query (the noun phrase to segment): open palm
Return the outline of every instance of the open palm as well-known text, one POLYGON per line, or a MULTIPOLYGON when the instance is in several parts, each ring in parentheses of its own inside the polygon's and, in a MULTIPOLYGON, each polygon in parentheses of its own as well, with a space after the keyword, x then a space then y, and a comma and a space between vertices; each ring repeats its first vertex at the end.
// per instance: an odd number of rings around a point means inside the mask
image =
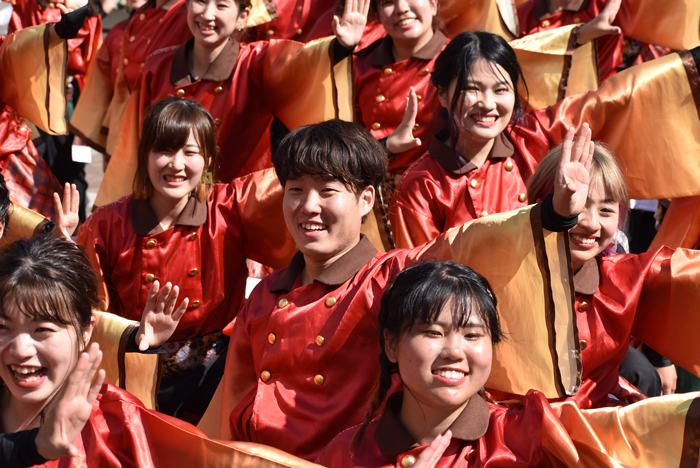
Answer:
POLYGON ((367 15, 369 10, 370 0, 346 0, 342 17, 334 16, 332 26, 335 36, 343 47, 354 47, 359 43, 362 37, 367 20, 367 15))
POLYGON ((591 139, 591 131, 588 124, 584 123, 574 143, 574 129, 570 128, 567 132, 563 141, 561 157, 555 178, 553 204, 556 213, 562 216, 572 216, 580 214, 584 209, 588 195, 589 179, 589 171, 595 146, 591 139))

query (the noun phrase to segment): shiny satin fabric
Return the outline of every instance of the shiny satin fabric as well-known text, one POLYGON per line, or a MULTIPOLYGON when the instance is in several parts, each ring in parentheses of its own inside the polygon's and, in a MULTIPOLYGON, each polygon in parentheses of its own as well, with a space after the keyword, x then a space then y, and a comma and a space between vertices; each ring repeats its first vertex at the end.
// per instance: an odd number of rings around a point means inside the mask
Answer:
MULTIPOLYGON (((332 286, 318 281, 301 287, 299 279, 290 292, 271 290, 271 286, 286 270, 273 273, 256 288, 233 323, 221 397, 221 408, 212 409, 223 417, 217 437, 268 444, 310 460, 315 459, 326 444, 339 432, 363 420, 371 391, 378 374, 377 317, 381 295, 398 272, 416 262, 427 260, 451 260, 469 265, 489 280, 498 298, 502 325, 511 338, 496 350, 490 383, 493 387, 526 390, 535 386, 545 389, 550 396, 561 396, 577 387, 575 343, 567 343, 574 349, 564 349, 555 342, 554 331, 563 337, 573 332, 570 283, 549 282, 547 278, 567 278, 569 271, 564 250, 566 239, 562 234, 543 233, 537 222, 538 208, 516 211, 486 220, 479 220, 448 232, 431 243, 414 249, 378 253, 345 283, 332 286), (560 317, 569 324, 553 324, 553 317, 560 317), (555 346, 560 360, 552 359, 555 346)), ((351 251, 346 262, 359 255, 351 251)))
MULTIPOLYGON (((101 15, 86 18, 76 38, 68 39, 68 51, 67 74, 75 77, 82 88, 85 76, 88 72, 102 43, 102 22, 101 15)), ((59 23, 62 14, 58 8, 45 8, 34 0, 14 0, 13 5, 13 11, 11 20, 8 26, 8 34, 29 27, 49 23, 59 23)))
POLYGON ((226 442, 209 439, 193 426, 181 420, 144 408, 141 402, 127 392, 107 383, 102 389, 94 406, 89 420, 75 444, 81 454, 77 457, 65 457, 41 465, 50 468, 83 468, 87 467, 120 468, 125 466, 137 468, 164 468, 176 466, 193 466, 205 468, 238 467, 243 468, 269 468, 282 467, 311 468, 318 466, 273 448, 249 443, 226 442))
POLYGON ((290 129, 335 117, 336 112, 329 54, 328 50, 332 37, 306 44, 290 41, 257 42, 252 44, 242 44, 230 76, 222 81, 199 80, 186 85, 176 85, 171 82, 171 73, 177 48, 162 50, 150 57, 137 87, 132 94, 112 162, 118 164, 109 164, 95 203, 98 207, 131 193, 135 171, 141 123, 150 105, 166 97, 175 95, 200 102, 221 123, 217 127, 218 145, 221 149, 217 156, 218 162, 217 179, 225 183, 254 171, 271 167, 269 129, 274 114, 290 129))
POLYGON ((177 225, 159 233, 145 236, 137 234, 132 223, 132 197, 126 197, 115 203, 99 208, 78 230, 78 243, 84 246, 92 265, 100 274, 99 292, 102 309, 133 320, 140 320, 153 279, 159 280, 162 285, 169 281, 180 288, 180 298, 189 297, 190 305, 170 341, 179 341, 220 331, 235 317, 244 299, 245 284, 248 273, 245 260, 250 258, 266 265, 279 268, 285 265, 295 251, 295 245, 284 225, 281 200, 283 192, 272 169, 237 180, 231 185, 215 184, 207 201, 207 218, 202 226, 177 225))
POLYGON ((698 248, 698 243, 700 240, 700 197, 692 197, 673 199, 665 214, 660 227, 648 250, 654 250, 664 245, 674 248, 680 247, 685 248, 698 248))
POLYGON ((179 0, 167 10, 155 7, 155 2, 149 2, 135 13, 131 17, 122 33, 120 41, 121 52, 119 60, 119 67, 116 73, 116 83, 112 83, 113 72, 105 66, 96 67, 88 77, 79 102, 71 119, 71 131, 99 151, 112 154, 123 120, 130 92, 134 88, 147 58, 153 51, 180 44, 192 36, 186 21, 186 9, 185 0, 179 0))
POLYGON ((370 131, 375 138, 380 139, 388 137, 403 120, 409 88, 413 87, 419 99, 416 121, 413 132, 413 137, 421 139, 421 146, 389 157, 388 173, 400 175, 428 150, 433 133, 437 130, 435 115, 442 108, 436 96, 437 91, 430 81, 430 77, 437 54, 429 60, 414 57, 403 61, 389 64, 379 67, 372 64, 372 53, 354 57, 353 63, 354 107, 354 120, 370 131))
POLYGON ((37 213, 18 205, 11 199, 12 206, 10 211, 11 215, 10 220, 0 239, 0 249, 8 245, 17 240, 31 238, 34 234, 38 226, 46 221, 46 218, 37 213))
POLYGON ((441 0, 439 4, 438 16, 441 21, 446 27, 449 36, 453 37, 461 32, 483 30, 499 35, 508 41, 515 39, 515 35, 509 31, 506 25, 502 20, 496 0, 441 0))
MULTIPOLYGON (((254 34, 254 40, 291 39, 303 43, 333 35, 331 23, 335 12, 336 0, 265 0, 264 3, 271 3, 277 16, 260 25, 255 25, 254 34)), ((247 27, 251 27, 250 20, 247 27)))

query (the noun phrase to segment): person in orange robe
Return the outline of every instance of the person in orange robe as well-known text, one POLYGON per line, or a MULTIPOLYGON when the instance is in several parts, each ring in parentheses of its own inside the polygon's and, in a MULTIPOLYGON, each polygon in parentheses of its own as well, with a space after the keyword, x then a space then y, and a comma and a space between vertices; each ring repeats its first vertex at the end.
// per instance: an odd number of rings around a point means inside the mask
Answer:
MULTIPOLYGON (((365 130, 351 123, 334 120, 297 129, 284 139, 274 156, 275 169, 284 188, 283 208, 286 225, 300 250, 285 269, 263 278, 231 325, 231 338, 223 383, 220 413, 223 418, 220 437, 225 439, 229 430, 233 439, 268 444, 312 461, 335 435, 361 421, 368 393, 378 373, 377 318, 380 296, 398 272, 414 263, 434 259, 467 263, 490 278, 501 303, 502 322, 512 341, 500 350, 499 358, 511 369, 528 369, 523 373, 499 372, 500 388, 514 386, 532 387, 532 378, 551 387, 546 393, 560 396, 577 386, 572 368, 560 369, 553 357, 546 331, 535 326, 546 307, 541 300, 543 292, 566 318, 567 301, 549 286, 541 282, 542 273, 559 262, 557 242, 564 236, 549 231, 565 229, 563 222, 554 222, 551 213, 575 214, 586 174, 583 148, 561 168, 569 174, 571 185, 541 205, 514 212, 485 223, 466 224, 417 249, 379 252, 360 233, 361 219, 371 211, 377 188, 387 167, 383 147, 365 130), (529 301, 533 314, 525 324, 514 326, 510 309, 523 300, 529 301), (542 266, 533 257, 537 248, 547 252, 554 263, 542 266), (555 374, 563 379, 555 383, 549 378, 555 374), (507 351, 509 345, 526 347, 507 351), (543 224, 548 231, 541 239, 543 224)), ((559 329, 561 343, 574 343, 565 330, 559 329)), ((570 357, 573 351, 566 346, 557 355, 570 357)))
POLYGON ((78 243, 84 246, 91 263, 100 274, 99 291, 102 309, 130 319, 139 319, 152 283, 157 280, 175 283, 191 301, 187 313, 166 346, 168 357, 165 361, 159 401, 160 410, 196 422, 206 408, 211 395, 221 377, 228 338, 220 332, 234 318, 243 302, 247 275, 246 257, 277 268, 286 264, 293 253, 294 245, 282 224, 280 211, 281 189, 272 170, 255 173, 228 184, 211 184, 216 155, 214 121, 202 106, 189 100, 169 98, 154 105, 145 119, 134 194, 96 210, 78 232, 78 243))
MULTIPOLYGON (((398 247, 411 247, 425 242, 450 228, 480 216, 525 206, 527 202, 525 184, 551 145, 559 142, 569 126, 579 127, 582 121, 598 122, 593 136, 609 144, 620 161, 634 197, 642 199, 682 197, 697 193, 697 181, 677 174, 695 168, 692 157, 694 149, 686 148, 682 132, 692 135, 699 125, 696 97, 697 70, 689 52, 670 55, 623 72, 607 81, 596 91, 568 97, 551 107, 522 114, 517 95, 520 73, 514 66, 515 56, 502 39, 487 33, 465 34, 452 41, 437 60, 432 82, 444 92, 438 94, 444 107, 451 109, 447 127, 433 138, 430 151, 406 173, 397 187, 389 212, 394 239, 398 247), (639 99, 644 99, 657 115, 673 115, 683 112, 682 126, 672 119, 636 120, 632 126, 628 119, 631 114, 639 115, 639 99), (676 171, 659 175, 658 151, 669 156, 667 160, 676 171), (680 91, 672 99, 657 93, 661 87, 674 87, 680 91), (459 93, 451 91, 454 86, 467 92, 463 105, 457 98, 459 93), (482 44, 478 53, 470 51, 477 40, 482 44), (469 72, 454 64, 471 63, 469 72), (478 84, 466 80, 471 75, 478 76, 478 84), (655 138, 660 134, 677 135, 672 138, 655 138), (454 116, 462 112, 468 115, 463 120, 454 116), (496 73, 488 65, 498 64, 496 73)), ((411 142, 410 118, 395 134, 411 142)), ((415 98, 412 94, 412 108, 407 113, 415 112, 415 98)))
MULTIPOLYGON (((573 399, 581 409, 626 404, 638 400, 641 396, 619 374, 619 367, 626 355, 632 335, 688 370, 700 375, 700 352, 693 339, 700 331, 700 323, 695 312, 700 278, 700 251, 662 247, 639 255, 629 254, 616 255, 614 235, 622 224, 629 210, 629 197, 623 174, 613 155, 600 145, 596 145, 591 171, 592 184, 585 210, 579 217, 578 225, 568 232, 574 278, 577 325, 581 347, 583 384, 573 399)), ((536 202, 550 193, 561 150, 558 146, 544 158, 528 184, 528 198, 536 202)))
MULTIPOLYGON (((335 40, 331 37, 305 45, 292 41, 280 41, 240 44, 231 37, 237 26, 244 26, 249 11, 244 0, 232 0, 226 9, 215 9, 215 1, 198 2, 187 0, 188 25, 194 37, 177 48, 163 49, 149 58, 137 88, 132 94, 116 150, 120 161, 114 169, 108 168, 105 178, 118 176, 111 170, 119 171, 120 186, 114 189, 123 192, 130 187, 132 174, 123 169, 132 163, 139 136, 138 129, 148 107, 166 97, 175 96, 200 102, 212 115, 217 125, 218 164, 216 174, 218 180, 227 184, 236 178, 271 166, 269 129, 274 115, 278 115, 291 129, 301 124, 321 120, 335 110, 331 102, 334 98, 332 86, 326 88, 322 81, 328 81, 341 51, 346 56, 359 41, 364 27, 369 0, 364 0, 359 6, 348 4, 342 16, 334 19, 335 40)), ((108 187, 102 186, 96 204, 104 204, 108 187)), ((111 192, 107 201, 124 194, 111 192)))

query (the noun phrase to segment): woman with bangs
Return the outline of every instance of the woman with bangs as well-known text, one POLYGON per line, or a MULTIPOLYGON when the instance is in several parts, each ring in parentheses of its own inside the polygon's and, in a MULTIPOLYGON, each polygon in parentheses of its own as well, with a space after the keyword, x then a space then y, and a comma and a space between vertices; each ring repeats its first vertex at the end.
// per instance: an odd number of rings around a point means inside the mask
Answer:
MULTIPOLYGON (((641 254, 616 254, 616 234, 623 225, 629 209, 629 195, 623 174, 612 153, 597 142, 591 165, 591 182, 585 209, 579 216, 578 223, 568 234, 574 277, 575 303, 582 362, 582 385, 574 399, 581 408, 628 404, 643 397, 619 374, 619 367, 625 358, 632 335, 672 361, 696 374, 700 374, 700 349, 695 343, 700 327, 697 311, 700 287, 700 251, 663 247, 641 254)), ((554 176, 561 153, 561 147, 556 147, 544 158, 528 183, 528 198, 536 202, 551 193, 554 176)))
MULTIPOLYGON (((694 171, 697 166, 687 155, 696 154, 695 138, 690 138, 698 121, 697 104, 692 97, 697 94, 697 72, 694 62, 699 55, 698 50, 680 52, 627 70, 606 81, 598 90, 565 98, 553 106, 524 113, 519 92, 526 88, 518 60, 512 48, 499 36, 485 32, 461 33, 451 41, 437 59, 431 79, 446 114, 445 127, 434 136, 428 152, 404 176, 398 186, 389 211, 391 226, 397 247, 412 247, 428 241, 449 229, 472 219, 525 206, 527 202, 526 183, 552 144, 558 144, 569 127, 579 128, 586 122, 592 122, 593 137, 611 145, 630 183, 633 197, 643 199, 683 197, 700 191, 696 176, 685 178, 684 171, 694 171), (683 179, 658 171, 658 154, 668 155, 668 166, 678 168, 683 179), (642 119, 642 112, 652 112, 656 115, 684 115, 683 119, 642 119), (659 96, 657 89, 674 89, 673 96, 659 96), (671 138, 653 138, 659 134, 675 136, 671 138), (686 133, 690 139, 681 138, 686 133)), ((417 100, 411 93, 406 112, 407 120, 387 140, 412 143, 411 128, 415 120, 417 100)))
POLYGON ((195 422, 203 414, 223 372, 228 339, 221 331, 235 316, 243 302, 247 275, 246 258, 278 268, 284 266, 293 253, 294 244, 283 225, 281 210, 282 191, 272 170, 257 172, 228 184, 212 184, 216 177, 216 127, 212 118, 200 104, 177 98, 169 98, 154 104, 144 120, 133 194, 96 210, 78 232, 78 243, 85 246, 88 257, 99 274, 99 293, 101 309, 138 321, 152 283, 168 281, 179 285, 180 289, 190 300, 186 313, 165 349, 168 357, 163 361, 163 374, 158 398, 160 411, 195 422))

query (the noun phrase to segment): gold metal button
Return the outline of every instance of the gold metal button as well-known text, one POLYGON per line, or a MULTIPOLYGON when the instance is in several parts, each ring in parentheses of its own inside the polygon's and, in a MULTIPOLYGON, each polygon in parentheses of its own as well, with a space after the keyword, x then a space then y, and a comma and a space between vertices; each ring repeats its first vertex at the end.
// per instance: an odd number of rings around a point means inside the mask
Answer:
POLYGON ((505 165, 504 167, 507 172, 509 172, 513 170, 513 163, 510 161, 508 161, 505 165))
POLYGON ((375 97, 377 98, 375 98, 378 103, 381 103, 385 101, 386 99, 384 95, 380 94, 375 97))
POLYGON ((522 203, 526 202, 527 198, 526 194, 524 193, 520 193, 518 197, 518 201, 522 203))
POLYGON ((390 76, 393 72, 393 70, 394 69, 386 67, 383 72, 385 75, 386 76, 390 76))
POLYGON ((289 303, 289 301, 285 298, 283 298, 279 300, 278 305, 281 309, 282 308, 286 307, 289 303))
POLYGON ((415 125, 414 123, 413 130, 413 131, 417 131, 420 127, 420 125, 416 123, 415 125))
POLYGON ((588 310, 588 303, 584 301, 582 301, 579 306, 579 311, 584 312, 588 310))
POLYGON ((265 370, 261 372, 261 379, 265 382, 269 381, 271 378, 271 374, 269 371, 265 370))
POLYGON ((51 2, 50 4, 49 2, 49 7, 51 8, 55 8, 55 3, 51 2))
POLYGON ((381 124, 377 122, 376 122, 372 124, 371 128, 374 130, 379 130, 381 128, 381 124))
POLYGON ((136 39, 136 37, 135 36, 131 36, 129 40, 129 41, 133 43, 136 39))
POLYGON ((421 102, 422 98, 422 96, 420 95, 416 95, 417 101, 417 102, 421 102))
POLYGON ((320 374, 317 374, 314 378, 314 383, 315 381, 316 385, 323 385, 324 381, 325 381, 324 377, 320 374))
POLYGON ((215 118, 214 121, 215 125, 217 125, 217 126, 221 124, 221 119, 219 118, 215 118))
POLYGON ((182 89, 180 89, 176 91, 176 96, 181 98, 185 96, 185 91, 182 89))
POLYGON ((423 69, 421 73, 423 76, 427 76, 430 72, 430 69, 426 68, 424 69, 423 69))
POLYGON ((266 34, 269 36, 273 36, 275 34, 274 30, 268 29, 270 30, 267 30, 266 34))
POLYGON ((125 66, 126 65, 129 65, 129 60, 128 58, 124 58, 123 62, 125 66))
POLYGON ((546 19, 542 21, 541 26, 543 28, 548 28, 550 25, 551 24, 549 20, 546 19))
POLYGON ((149 39, 151 38, 147 39, 147 44, 150 44, 151 43, 151 39, 149 39))
POLYGON ((336 303, 336 299, 332 296, 330 296, 326 298, 325 302, 326 306, 331 307, 335 305, 336 303))
POLYGON ((401 461, 401 466, 404 468, 410 468, 414 465, 416 460, 415 457, 411 456, 405 456, 401 461))
POLYGON ((191 277, 192 277, 196 276, 199 272, 198 268, 193 268, 189 271, 188 275, 191 277))
POLYGON ((319 335, 318 335, 315 340, 315 344, 320 347, 324 345, 325 342, 325 338, 323 336, 319 335))
POLYGON ((141 20, 145 20, 146 16, 144 13, 142 13, 139 15, 139 19, 141 20))
POLYGON ((298 28, 297 30, 296 28, 296 33, 297 35, 301 35, 303 32, 304 31, 300 28, 298 28))
POLYGON ((480 217, 483 217, 488 216, 488 212, 487 211, 483 211, 480 213, 480 217))
POLYGON ((587 346, 587 341, 585 340, 580 340, 579 343, 581 350, 584 350, 587 346))
POLYGON ((164 18, 160 18, 159 23, 162 23, 164 20, 164 18))
POLYGON ((190 240, 196 240, 198 236, 197 232, 193 232, 190 236, 190 240))
POLYGON ((472 179, 470 183, 470 186, 475 189, 479 186, 478 181, 476 179, 472 179))
POLYGON ((474 449, 471 449, 466 455, 465 457, 467 461, 471 461, 474 457, 476 452, 475 451, 474 449))
POLYGON ((145 65, 145 63, 141 63, 140 66, 141 69, 143 69, 145 65))
POLYGON ((276 341, 276 335, 274 333, 270 333, 268 336, 268 341, 270 344, 274 344, 276 341))
POLYGON ((145 275, 145 281, 148 283, 152 283, 154 282, 156 278, 154 274, 150 273, 149 273, 145 275))
POLYGON ((219 86, 215 88, 214 93, 217 95, 221 95, 223 91, 223 90, 222 86, 219 86))
POLYGON ((150 250, 157 246, 157 241, 153 239, 146 241, 146 248, 150 250))
POLYGON ((196 300, 192 302, 192 306, 193 308, 197 308, 202 305, 200 300, 196 300))
POLYGON ((573 23, 576 24, 580 24, 581 22, 582 21, 580 17, 576 17, 573 19, 573 23))
POLYGON ((303 6, 299 5, 301 6, 297 6, 297 12, 302 12, 303 10, 303 6))

